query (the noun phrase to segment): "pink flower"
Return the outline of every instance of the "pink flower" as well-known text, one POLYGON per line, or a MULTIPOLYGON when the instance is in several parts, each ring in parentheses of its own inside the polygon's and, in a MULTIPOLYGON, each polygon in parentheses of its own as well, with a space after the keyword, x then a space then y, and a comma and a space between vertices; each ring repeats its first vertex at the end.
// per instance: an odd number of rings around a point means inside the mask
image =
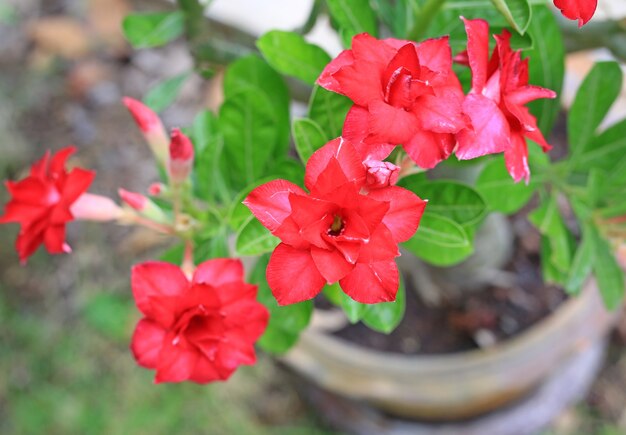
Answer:
POLYGON ((158 115, 149 108, 139 101, 128 97, 124 97, 123 102, 133 117, 137 125, 143 134, 146 141, 150 147, 158 162, 163 166, 167 162, 168 152, 168 146, 169 140, 165 129, 158 115))
POLYGON ((457 134, 458 146, 456 152, 457 157, 462 160, 474 158, 488 154, 504 152, 507 169, 516 182, 522 179, 529 180, 528 155, 525 137, 541 145, 545 152, 552 148, 547 143, 537 125, 534 117, 525 106, 528 102, 541 98, 556 98, 556 92, 528 84, 528 59, 522 60, 520 51, 512 51, 510 44, 510 33, 506 30, 500 35, 496 35, 496 48, 489 60, 489 24, 483 20, 469 20, 463 19, 468 37, 467 60, 472 72, 472 89, 463 104, 463 110, 470 120, 472 124, 457 134))
POLYGON ((170 177, 173 181, 178 183, 183 182, 188 178, 193 166, 194 152, 193 145, 188 137, 183 134, 178 128, 172 130, 171 141, 169 147, 169 157, 168 168, 170 177))
POLYGON ((579 27, 581 27, 589 21, 595 13, 597 6, 597 0, 554 0, 554 5, 561 10, 562 14, 569 19, 574 20, 578 20, 579 27))
POLYGON ((452 69, 451 50, 447 38, 431 39, 418 44, 395 39, 378 40, 365 33, 354 36, 351 49, 346 50, 328 64, 317 81, 320 86, 347 96, 355 103, 345 119, 343 136, 354 143, 363 160, 369 158, 384 159, 396 144, 401 144, 412 159, 422 168, 431 168, 449 156, 455 145, 454 134, 466 126, 462 111, 463 91, 457 78, 452 69))
POLYGON ((282 241, 273 252, 266 273, 268 283, 279 304, 285 305, 313 298, 326 284, 338 281, 344 292, 354 300, 363 303, 374 303, 395 300, 398 287, 398 271, 394 260, 399 254, 397 244, 410 238, 416 231, 426 203, 408 190, 395 186, 369 190, 366 183, 367 171, 353 145, 341 137, 330 142, 313 154, 307 163, 305 181, 309 194, 296 185, 285 180, 275 180, 258 187, 251 192, 244 202, 261 223, 282 241))
POLYGON ((399 177, 400 167, 397 166, 389 162, 377 160, 371 160, 365 160, 364 164, 366 168, 366 184, 368 189, 384 188, 395 185, 399 177))
POLYGON ((189 381, 205 383, 227 379, 241 365, 255 364, 256 357, 253 345, 267 327, 269 314, 266 308, 256 301, 257 286, 243 282, 243 265, 238 259, 213 259, 199 265, 190 281, 178 266, 162 262, 146 262, 133 267, 131 279, 132 289, 136 304, 144 316, 137 325, 132 340, 131 349, 138 364, 144 367, 156 370, 155 383, 189 381))
POLYGON ((85 193, 95 176, 95 172, 76 167, 69 172, 65 168, 65 163, 68 157, 75 152, 75 147, 66 147, 52 156, 47 151, 42 159, 32 165, 29 176, 18 182, 7 181, 6 186, 12 198, 7 205, 4 215, 0 216, 0 224, 14 222, 19 223, 21 227, 16 242, 16 249, 22 263, 26 263, 27 258, 35 252, 39 245, 43 244, 50 253, 68 253, 72 250, 65 241, 65 225, 75 218, 71 210, 72 205, 85 193))

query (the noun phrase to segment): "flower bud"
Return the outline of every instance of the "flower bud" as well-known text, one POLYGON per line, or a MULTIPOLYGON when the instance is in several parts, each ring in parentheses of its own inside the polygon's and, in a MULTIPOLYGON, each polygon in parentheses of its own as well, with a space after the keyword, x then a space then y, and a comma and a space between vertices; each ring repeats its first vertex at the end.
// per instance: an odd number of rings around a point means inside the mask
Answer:
POLYGON ((123 210, 111 199, 104 196, 87 193, 83 193, 70 207, 70 211, 76 219, 99 221, 109 221, 119 219, 123 214, 123 210))
POLYGON ((165 192, 165 185, 162 184, 164 183, 152 183, 148 188, 148 193, 152 196, 158 196, 165 192))
POLYGON ((152 201, 147 197, 139 193, 128 191, 122 188, 117 190, 120 197, 124 203, 144 216, 156 222, 166 222, 167 220, 165 215, 161 209, 152 201))
POLYGON ((389 162, 374 160, 368 160, 364 162, 366 169, 366 183, 368 188, 371 189, 381 188, 395 185, 399 176, 400 167, 397 166, 389 162))
POLYGON ((168 152, 168 139, 166 131, 158 115, 149 108, 139 101, 128 97, 124 97, 123 102, 133 117, 136 123, 142 132, 153 153, 160 164, 164 165, 167 160, 168 152))
POLYGON ((192 169, 194 156, 194 150, 193 145, 189 138, 182 133, 179 129, 173 129, 169 149, 169 156, 168 171, 172 182, 177 183, 184 182, 188 177, 192 169))

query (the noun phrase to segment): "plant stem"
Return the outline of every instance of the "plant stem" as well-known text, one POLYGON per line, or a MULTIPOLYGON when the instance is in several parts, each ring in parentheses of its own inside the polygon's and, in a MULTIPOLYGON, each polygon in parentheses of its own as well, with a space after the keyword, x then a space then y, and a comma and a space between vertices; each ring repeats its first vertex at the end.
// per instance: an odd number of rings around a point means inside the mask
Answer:
POLYGON ((414 26, 408 34, 408 39, 414 41, 420 40, 426 33, 432 21, 441 8, 445 5, 445 0, 427 0, 416 16, 414 26))
POLYGON ((294 31, 302 35, 306 35, 312 30, 316 23, 319 15, 321 11, 324 4, 321 0, 314 0, 311 10, 307 19, 305 23, 294 31))

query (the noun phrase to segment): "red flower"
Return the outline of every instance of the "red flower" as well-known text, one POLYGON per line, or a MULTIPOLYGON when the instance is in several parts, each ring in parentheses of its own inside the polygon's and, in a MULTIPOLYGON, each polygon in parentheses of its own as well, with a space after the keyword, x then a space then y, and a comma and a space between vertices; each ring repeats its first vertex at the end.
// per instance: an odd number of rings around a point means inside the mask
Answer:
POLYGON ((362 303, 373 303, 395 300, 398 287, 398 272, 394 259, 399 253, 397 244, 410 238, 416 230, 426 203, 409 191, 396 186, 380 187, 370 190, 366 182, 366 169, 353 145, 338 137, 311 155, 306 167, 305 184, 310 194, 286 180, 275 180, 258 187, 251 192, 244 202, 263 225, 282 241, 271 255, 266 274, 268 283, 279 304, 285 305, 313 298, 326 284, 338 281, 344 292, 353 299, 362 303))
POLYGON ((194 156, 194 148, 192 143, 189 138, 185 135, 176 127, 172 132, 170 145, 169 146, 169 153, 168 170, 171 180, 177 183, 182 183, 188 178, 193 166, 194 156))
POLYGON ((412 159, 421 167, 431 168, 449 156, 455 145, 453 134, 465 127, 465 119, 461 110, 463 91, 457 78, 452 69, 451 50, 447 38, 431 39, 418 44, 395 39, 378 40, 365 33, 354 36, 351 49, 343 51, 339 56, 328 64, 316 82, 329 90, 348 96, 355 104, 348 113, 344 124, 343 137, 353 142, 364 160, 369 157, 377 159, 384 159, 396 144, 401 144, 412 159))
POLYGON ((541 145, 545 152, 550 148, 536 124, 536 119, 525 106, 528 102, 541 98, 556 98, 556 93, 549 89, 528 85, 528 59, 521 60, 521 53, 510 48, 510 33, 506 30, 500 35, 496 35, 496 48, 489 60, 489 24, 481 19, 471 20, 463 19, 468 37, 467 61, 472 71, 472 89, 463 104, 463 109, 471 121, 471 126, 457 133, 458 147, 455 153, 459 159, 471 159, 487 154, 504 152, 507 169, 517 183, 523 178, 528 182, 530 174, 527 160, 528 154, 525 136, 541 145))
POLYGON ((597 0, 554 0, 554 5, 561 11, 564 16, 572 20, 578 20, 579 27, 581 27, 589 21, 595 13, 597 5, 597 0))
POLYGON ((132 289, 136 304, 144 316, 137 325, 132 340, 131 349, 138 364, 147 368, 156 369, 155 382, 178 382, 186 380, 203 383, 227 379, 239 365, 255 364, 256 357, 253 345, 266 328, 269 314, 266 308, 256 301, 257 286, 243 282, 243 265, 238 259, 213 259, 199 265, 190 282, 178 266, 162 262, 146 262, 133 267, 131 279, 132 289))
POLYGON ((0 223, 18 222, 21 227, 16 243, 16 249, 22 263, 26 263, 27 258, 35 252, 39 245, 43 244, 49 252, 54 254, 71 252, 71 248, 65 241, 65 225, 75 217, 70 208, 86 191, 95 176, 95 172, 79 168, 74 168, 68 173, 65 168, 65 162, 70 155, 75 152, 75 147, 66 147, 51 157, 48 151, 41 160, 32 165, 29 176, 18 182, 7 181, 6 186, 12 198, 7 204, 4 215, 0 216, 0 223))

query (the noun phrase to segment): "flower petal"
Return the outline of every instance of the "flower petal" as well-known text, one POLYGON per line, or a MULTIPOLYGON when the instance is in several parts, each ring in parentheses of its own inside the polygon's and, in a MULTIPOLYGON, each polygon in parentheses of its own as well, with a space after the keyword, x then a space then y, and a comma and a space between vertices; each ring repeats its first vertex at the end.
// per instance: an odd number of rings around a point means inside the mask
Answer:
POLYGON ((323 249, 315 247, 311 247, 311 255, 319 272, 328 283, 333 283, 346 276, 354 268, 354 264, 352 264, 346 260, 341 252, 335 249, 323 249))
POLYGON ((449 157, 456 144, 455 137, 451 134, 436 133, 425 131, 418 131, 408 141, 403 144, 404 149, 412 160, 421 168, 429 169, 434 167, 439 163, 449 157))
POLYGON ((418 129, 417 119, 413 113, 408 112, 401 108, 397 108, 380 101, 376 101, 369 105, 369 112, 368 123, 372 141, 377 141, 395 144, 402 143, 409 139, 418 129))
POLYGON ((530 172, 528 164, 528 153, 526 141, 521 134, 518 133, 511 136, 511 147, 504 152, 505 162, 508 171, 514 180, 518 182, 525 178, 526 184, 528 184, 530 176, 530 172))
MULTIPOLYGON (((311 192, 318 181, 319 176, 327 169, 329 164, 332 159, 336 160, 347 181, 356 181, 360 183, 364 182, 365 178, 365 170, 362 161, 353 144, 343 138, 338 138, 331 141, 313 153, 306 164, 305 181, 305 185, 311 192)), ((338 180, 335 180, 335 187, 338 180)))
POLYGON ((264 184, 252 190, 243 202, 261 223, 272 232, 277 230, 291 211, 291 206, 289 200, 289 194, 303 195, 307 195, 300 187, 286 180, 278 179, 264 184))
POLYGON ((130 347, 135 359, 140 366, 153 369, 157 366, 159 354, 162 348, 166 332, 160 325, 148 319, 142 318, 138 323, 133 334, 130 347))
POLYGON ((392 144, 377 142, 369 142, 367 139, 370 133, 369 118, 369 113, 367 109, 361 106, 353 105, 351 109, 349 110, 343 125, 342 137, 353 144, 362 161, 366 160, 369 158, 377 160, 384 160, 396 146, 392 144))
POLYGON ((469 20, 461 17, 464 23, 466 32, 468 37, 467 50, 467 54, 472 75, 472 91, 477 93, 481 92, 485 85, 487 80, 487 69, 489 61, 489 25, 485 20, 479 19, 469 20))
POLYGON ((319 272, 309 250, 298 250, 282 243, 277 246, 272 254, 266 271, 266 275, 268 284, 279 305, 285 305, 300 302, 306 300, 311 299, 320 292, 326 281, 319 272))
POLYGON ((466 99, 463 105, 463 109, 470 119, 473 127, 465 129, 457 134, 458 146, 456 153, 457 157, 462 160, 471 159, 488 154, 502 152, 509 147, 511 134, 509 125, 504 115, 498 106, 490 99, 478 94, 469 94, 466 99))
POLYGON ((244 276, 244 270, 242 262, 238 259, 220 258, 207 260, 199 265, 198 265, 193 276, 192 283, 202 283, 210 285, 217 288, 224 284, 231 283, 242 283, 244 276))
POLYGON ((554 0, 554 5, 561 11, 564 16, 572 20, 578 20, 579 27, 581 27, 589 21, 594 14, 597 7, 597 0, 554 0))
POLYGON ((156 261, 151 261, 138 264, 134 266, 131 271, 131 285, 133 294, 137 307, 146 317, 151 318, 154 314, 153 303, 152 299, 177 296, 183 295, 189 288, 189 282, 179 267, 169 263, 156 261))
POLYGON ((381 201, 385 201, 389 203, 389 209, 383 218, 382 222, 391 232, 396 243, 404 242, 413 236, 417 229, 427 203, 412 192, 406 189, 396 186, 392 186, 387 188, 374 190, 369 193, 368 197, 381 201))
POLYGON ((340 285, 343 291, 355 301, 368 304, 391 301, 395 300, 399 284, 399 273, 394 260, 371 263, 358 263, 352 272, 340 281, 340 285))
POLYGON ((154 381, 155 383, 172 382, 180 382, 189 379, 193 373, 198 360, 202 357, 199 352, 194 349, 184 348, 181 346, 175 346, 173 334, 168 334, 163 341, 163 346, 159 355, 156 369, 157 371, 154 381))

